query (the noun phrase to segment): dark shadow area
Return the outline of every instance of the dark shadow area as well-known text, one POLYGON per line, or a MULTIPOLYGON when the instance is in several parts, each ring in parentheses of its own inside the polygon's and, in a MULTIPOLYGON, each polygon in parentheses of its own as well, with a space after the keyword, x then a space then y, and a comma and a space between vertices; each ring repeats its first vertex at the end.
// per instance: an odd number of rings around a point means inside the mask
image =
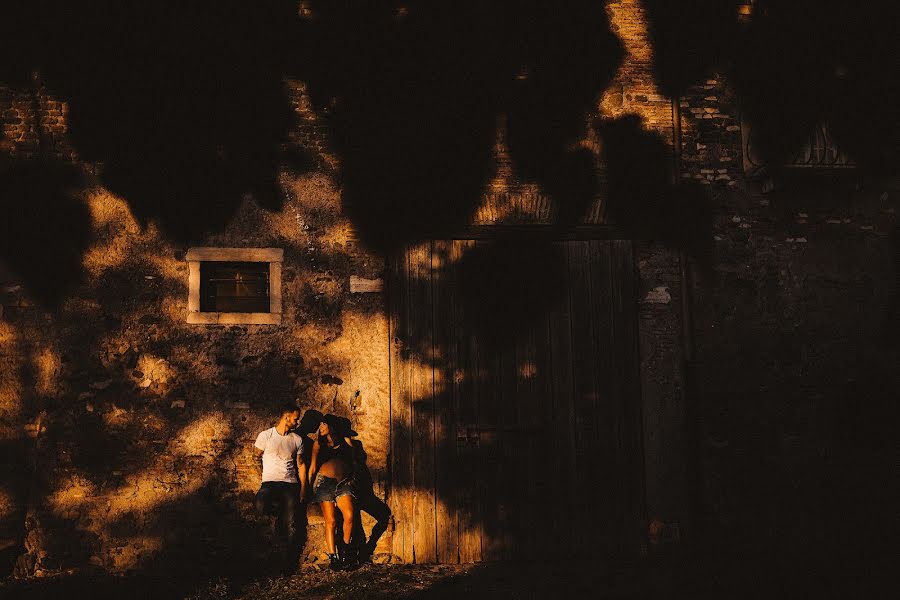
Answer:
POLYGON ((672 150, 659 134, 644 129, 640 116, 627 115, 616 120, 597 120, 595 127, 603 142, 603 158, 607 168, 607 183, 608 187, 607 216, 609 221, 623 228, 636 238, 661 242, 672 247, 683 249, 707 272, 712 266, 712 233, 713 205, 707 191, 697 184, 682 182, 674 183, 672 150))
POLYGON ((894 109, 894 96, 900 84, 900 43, 894 29, 900 13, 896 3, 881 0, 858 5, 823 4, 814 0, 704 0, 696 2, 671 2, 664 0, 644 0, 654 49, 655 78, 664 94, 676 96, 684 94, 691 86, 699 84, 715 69, 723 69, 737 96, 741 114, 753 128, 755 149, 775 171, 799 152, 818 126, 824 122, 837 147, 848 154, 866 172, 896 173, 900 152, 900 121, 894 109), (738 7, 743 4, 744 14, 739 14, 738 7))
POLYGON ((717 68, 721 67, 723 62, 738 42, 738 8, 743 0, 692 0, 687 2, 666 0, 642 0, 645 9, 653 52, 654 75, 660 91, 670 97, 681 97, 690 86, 700 83, 717 68))
POLYGON ((22 508, 27 497, 30 471, 27 459, 27 443, 22 439, 4 439, 0 444, 0 453, 4 458, 0 468, 0 479, 3 483, 0 489, 9 502, 7 511, 0 520, 0 529, 3 533, 3 544, 0 548, 0 579, 4 578, 12 572, 18 558, 24 551, 25 527, 25 512, 22 508))
POLYGON ((186 498, 159 506, 150 514, 134 514, 129 518, 122 518, 110 526, 111 534, 126 537, 138 535, 162 538, 163 544, 160 552, 139 566, 140 572, 168 576, 185 581, 195 581, 198 585, 225 575, 239 579, 250 579, 265 574, 280 572, 284 567, 284 561, 268 530, 271 526, 269 518, 246 519, 236 504, 245 501, 244 497, 228 490, 227 483, 214 479, 186 498), (179 524, 173 530, 172 523, 179 524))
POLYGON ((537 182, 561 204, 560 214, 573 218, 579 216, 596 191, 592 165, 585 155, 568 147, 583 135, 584 121, 618 66, 622 52, 600 3, 584 0, 568 3, 565 11, 547 11, 544 3, 528 0, 455 5, 431 0, 402 6, 391 2, 328 1, 309 2, 310 16, 301 28, 305 49, 299 74, 308 84, 313 103, 326 117, 341 164, 345 209, 355 221, 362 239, 376 250, 391 251, 413 241, 432 238, 465 225, 479 202, 492 170, 492 155, 498 116, 508 115, 510 154, 522 178, 537 182))
POLYGON ((244 195, 250 192, 263 207, 277 209, 282 204, 276 176, 281 165, 293 158, 281 151, 294 118, 285 94, 283 77, 296 52, 296 2, 270 2, 265 9, 236 1, 156 2, 146 6, 112 1, 74 2, 46 1, 15 4, 11 16, 16 25, 9 42, 21 64, 4 66, 14 80, 35 71, 40 72, 48 91, 68 103, 69 142, 81 159, 97 164, 101 183, 127 200, 139 222, 156 221, 171 238, 187 242, 226 225, 244 195))
POLYGON ((36 159, 17 162, 0 162, 0 209, 4 213, 0 223, 0 260, 15 273, 37 300, 49 308, 56 308, 66 293, 71 291, 83 277, 82 257, 91 239, 90 219, 87 207, 79 197, 85 183, 85 178, 77 167, 48 159, 36 159))
MULTIPOLYGON (((491 349, 500 349, 503 345, 514 344, 565 298, 566 270, 566 256, 562 245, 539 241, 501 241, 479 244, 463 256, 461 262, 452 268, 458 271, 459 285, 458 292, 465 326, 471 328, 476 336, 491 349)), ((437 276, 449 278, 452 270, 448 267, 437 276)))
POLYGON ((806 595, 831 600, 875 594, 890 586, 885 563, 878 566, 878 570, 870 574, 850 566, 842 570, 833 570, 823 564, 778 564, 764 556, 746 556, 736 561, 714 556, 681 555, 669 558, 627 562, 609 560, 599 564, 581 558, 569 561, 512 562, 477 565, 463 574, 445 578, 422 592, 405 594, 403 598, 453 599, 461 597, 484 598, 538 598, 551 597, 563 590, 574 597, 626 600, 649 600, 653 598, 712 600, 725 597, 737 600, 757 600, 761 598, 787 598, 806 595))
POLYGON ((84 573, 71 576, 37 579, 6 584, 6 589, 0 589, 7 600, 26 600, 63 597, 74 598, 89 598, 99 600, 113 600, 125 597, 141 600, 156 600, 162 598, 187 598, 201 586, 194 579, 186 581, 165 576, 137 575, 115 577, 103 574, 99 573, 84 573))
POLYGON ((663 579, 660 574, 643 568, 637 564, 617 564, 609 561, 601 565, 575 560, 566 564, 554 561, 494 563, 475 566, 464 574, 446 578, 421 592, 402 595, 404 599, 434 598, 440 600, 463 597, 480 598, 541 598, 552 597, 563 591, 568 596, 579 598, 598 598, 618 600, 634 600, 667 597, 663 579))
POLYGON ((893 30, 900 14, 895 3, 874 2, 856 6, 824 6, 812 0, 767 0, 756 3, 753 17, 737 48, 731 77, 745 115, 753 124, 761 153, 773 164, 780 164, 806 140, 817 123, 826 122, 837 143, 866 170, 896 173, 900 150, 900 123, 891 98, 900 83, 900 41, 893 30))
POLYGON ((890 241, 893 277, 889 301, 885 310, 885 316, 884 320, 885 326, 882 332, 882 341, 888 348, 896 351, 900 346, 900 225, 895 225, 890 235, 890 241))
MULTIPOLYGON (((360 559, 363 563, 370 561, 380 538, 387 530, 390 524, 391 511, 388 505, 375 494, 373 480, 367 464, 368 456, 361 441, 353 438, 352 443, 356 463, 354 472, 356 497, 355 506, 357 510, 354 521, 354 529, 352 535, 353 542, 361 546, 360 559), (368 537, 365 533, 360 516, 360 512, 365 512, 376 521, 368 537)), ((338 530, 342 522, 338 519, 338 530)), ((336 533, 336 538, 341 539, 340 534, 336 533)))

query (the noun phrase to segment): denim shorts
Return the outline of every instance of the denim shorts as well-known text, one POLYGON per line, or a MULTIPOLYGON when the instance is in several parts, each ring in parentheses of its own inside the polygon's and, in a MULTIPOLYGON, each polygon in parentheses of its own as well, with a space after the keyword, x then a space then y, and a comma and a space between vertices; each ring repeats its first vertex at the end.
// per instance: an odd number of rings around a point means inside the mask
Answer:
POLYGON ((333 478, 325 476, 321 474, 317 474, 313 486, 313 502, 317 503, 326 502, 335 502, 337 498, 345 495, 349 495, 355 498, 356 496, 354 489, 354 479, 352 476, 339 481, 333 478))

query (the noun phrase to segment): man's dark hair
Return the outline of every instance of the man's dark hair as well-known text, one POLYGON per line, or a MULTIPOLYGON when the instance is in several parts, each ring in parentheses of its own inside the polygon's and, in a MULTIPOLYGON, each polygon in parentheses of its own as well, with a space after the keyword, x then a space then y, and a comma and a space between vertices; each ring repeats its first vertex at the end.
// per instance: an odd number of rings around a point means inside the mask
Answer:
POLYGON ((282 407, 279 413, 278 412, 279 417, 289 413, 296 412, 300 413, 301 409, 295 404, 291 403, 284 403, 282 407))

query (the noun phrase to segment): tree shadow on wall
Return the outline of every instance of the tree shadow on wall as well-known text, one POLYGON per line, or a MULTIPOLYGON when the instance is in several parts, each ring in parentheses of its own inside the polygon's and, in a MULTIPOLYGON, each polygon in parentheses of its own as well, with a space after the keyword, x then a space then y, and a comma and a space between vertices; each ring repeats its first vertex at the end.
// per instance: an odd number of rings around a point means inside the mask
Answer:
POLYGON ((592 447, 600 456, 569 452, 577 445, 582 452, 588 431, 609 440, 618 435, 617 443, 634 432, 613 433, 611 421, 608 429, 582 423, 599 417, 586 403, 579 404, 579 425, 551 412, 552 399, 540 398, 538 407, 529 407, 526 394, 504 380, 499 370, 490 365, 481 370, 475 411, 472 397, 464 398, 448 390, 412 401, 407 407, 397 406, 400 417, 392 420, 393 454, 388 498, 394 510, 393 553, 418 563, 440 562, 449 564, 500 560, 561 562, 571 560, 637 560, 643 529, 635 515, 640 511, 639 491, 634 485, 635 455, 597 439, 592 447), (531 410, 544 416, 533 420, 526 416, 531 410), (605 481, 601 488, 593 484, 599 477, 605 481))
POLYGON ((814 0, 707 0, 677 3, 664 0, 644 0, 654 51, 655 79, 663 92, 676 98, 685 94, 691 86, 701 84, 715 68, 723 68, 736 94, 742 115, 752 125, 757 151, 768 165, 780 165, 795 155, 820 123, 826 123, 839 148, 848 153, 865 171, 896 173, 900 152, 900 121, 894 109, 896 91, 900 85, 900 43, 893 29, 900 12, 895 2, 879 1, 856 6, 826 5, 814 0), (750 14, 739 18, 738 4, 750 9, 750 14))
POLYGON ((570 148, 584 133, 584 123, 621 62, 622 46, 613 34, 601 3, 584 0, 567 3, 565 11, 549 11, 544 3, 530 0, 456 4, 434 1, 408 3, 327 1, 309 1, 310 15, 301 28, 305 48, 298 75, 306 81, 315 107, 326 116, 340 160, 345 208, 369 247, 390 252, 410 242, 436 237, 468 224, 490 177, 498 116, 507 115, 509 149, 517 174, 526 181, 536 182, 561 205, 560 214, 571 220, 583 215, 596 190, 593 164, 587 153, 570 148))
POLYGON ((44 158, 14 163, 0 161, 0 210, 4 211, 0 223, 0 260, 11 269, 38 301, 49 307, 57 307, 64 294, 72 290, 83 278, 82 258, 91 238, 89 210, 78 196, 85 183, 85 176, 75 167, 44 158))
POLYGON ((890 296, 885 312, 884 322, 885 326, 882 332, 882 342, 889 350, 896 350, 900 345, 900 224, 894 226, 890 236, 891 261, 893 274, 890 296))
POLYGON ((229 221, 245 194, 252 194, 262 207, 278 209, 282 201, 276 178, 282 165, 303 169, 309 166, 296 155, 285 151, 288 131, 295 121, 282 81, 296 44, 296 5, 291 1, 269 2, 265 9, 237 1, 157 2, 147 5, 102 0, 98 2, 65 2, 51 0, 15 4, 11 18, 18 25, 8 41, 19 64, 4 64, 7 82, 23 81, 33 69, 40 73, 48 92, 67 103, 68 139, 80 159, 97 164, 100 182, 126 199, 139 222, 156 221, 170 237, 183 242, 200 238, 207 231, 220 229, 229 221))
MULTIPOLYGON (((628 415, 637 398, 629 387, 628 330, 630 323, 615 305, 618 279, 634 273, 616 271, 620 252, 630 252, 630 245, 592 241, 561 242, 497 241, 434 241, 428 256, 418 246, 404 260, 400 275, 392 281, 392 336, 398 361, 392 359, 392 447, 391 496, 398 528, 393 535, 398 554, 421 561, 434 560, 433 539, 441 540, 437 552, 440 561, 449 562, 540 556, 540 539, 564 538, 554 555, 568 556, 577 546, 594 557, 630 552, 639 543, 634 515, 640 508, 631 488, 635 442, 628 415), (617 481, 597 494, 580 485, 600 479, 617 481), (424 517, 425 528, 435 528, 430 535, 416 531, 415 521, 424 517), (577 517, 589 503, 592 511, 583 519, 577 517), (612 430, 623 419, 624 430, 612 430)), ((633 282, 623 281, 622 292, 625 306, 633 282)))
POLYGON ((705 272, 712 272, 712 228, 713 206, 707 190, 695 183, 679 181, 673 176, 674 164, 671 148, 658 133, 645 129, 638 115, 626 115, 617 119, 598 119, 593 126, 603 142, 603 160, 607 167, 607 219, 638 239, 660 242, 670 247, 685 250, 705 272))
MULTIPOLYGON (((557 198, 563 219, 577 220, 595 195, 596 183, 590 154, 570 147, 584 134, 584 122, 621 61, 622 49, 598 3, 580 0, 560 12, 548 12, 542 2, 501 2, 451 6, 439 1, 403 7, 391 2, 310 2, 311 17, 298 24, 297 3, 284 0, 262 8, 238 2, 158 2, 146 7, 109 1, 72 3, 49 1, 14 5, 11 18, 20 25, 7 44, 14 62, 3 65, 5 81, 27 81, 32 70, 39 70, 48 91, 67 102, 69 139, 79 158, 96 164, 100 182, 127 201, 140 222, 156 221, 171 238, 187 242, 226 225, 247 192, 268 209, 281 206, 276 174, 282 165, 307 168, 285 147, 293 119, 282 81, 286 73, 307 80, 312 101, 328 125, 331 141, 340 158, 346 210, 369 246, 383 251, 465 225, 480 200, 491 170, 497 118, 508 116, 510 152, 519 175, 557 198)), ((52 247, 73 255, 84 248, 58 243, 52 247)))
POLYGON ((90 305, 76 304, 47 325, 43 311, 32 308, 17 315, 10 325, 16 345, 13 355, 20 364, 15 384, 22 386, 21 415, 11 423, 19 433, 23 423, 41 423, 38 439, 4 443, 12 463, 5 470, 11 483, 3 488, 17 512, 9 515, 9 536, 15 544, 0 556, 6 574, 18 559, 17 573, 26 577, 39 568, 46 574, 61 569, 89 569, 100 560, 106 568, 116 569, 116 556, 134 559, 133 569, 152 576, 178 571, 182 584, 225 576, 236 578, 266 573, 267 543, 266 523, 251 515, 253 496, 237 489, 246 441, 204 438, 219 425, 238 437, 249 414, 238 410, 230 424, 221 425, 224 398, 252 399, 254 409, 274 413, 284 398, 292 398, 303 363, 271 359, 278 350, 251 344, 240 326, 219 333, 220 344, 206 356, 208 336, 187 331, 182 338, 160 337, 158 328, 137 317, 145 311, 137 310, 123 320, 99 318, 90 305), (147 387, 151 372, 134 374, 140 355, 149 358, 139 368, 152 367, 160 356, 168 358, 168 386, 147 387), (103 518, 105 499, 135 509, 116 521, 103 518), (49 347, 56 358, 49 387, 40 358, 49 347), (212 382, 202 374, 214 365, 220 369, 212 382))
POLYGON ((738 10, 740 4, 747 4, 746 0, 693 0, 689 2, 674 2, 663 0, 642 0, 648 23, 648 31, 653 48, 654 79, 660 91, 670 97, 682 97, 691 85, 702 83, 722 62, 733 48, 739 31, 738 10))

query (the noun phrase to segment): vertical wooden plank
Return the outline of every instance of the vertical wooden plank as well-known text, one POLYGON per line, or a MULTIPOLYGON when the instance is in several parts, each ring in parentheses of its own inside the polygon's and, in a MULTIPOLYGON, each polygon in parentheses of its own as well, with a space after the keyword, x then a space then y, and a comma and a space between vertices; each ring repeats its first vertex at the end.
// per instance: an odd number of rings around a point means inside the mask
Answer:
MULTIPOLYGON (((564 289, 559 303, 551 309, 549 317, 550 371, 552 394, 552 435, 548 441, 546 452, 554 458, 555 463, 553 484, 556 491, 548 497, 553 527, 560 552, 565 557, 569 557, 577 550, 575 533, 577 529, 576 499, 581 492, 577 477, 577 452, 575 434, 575 415, 572 360, 570 287, 569 278, 565 277, 564 289)), ((562 242, 555 244, 566 261, 565 269, 568 274, 568 245, 562 242)))
POLYGON ((408 288, 410 335, 411 340, 417 350, 416 355, 411 357, 410 386, 412 430, 413 520, 413 549, 414 561, 418 563, 436 563, 435 480, 435 455, 434 404, 433 400, 434 384, 434 351, 432 330, 433 320, 431 277, 431 242, 411 247, 408 257, 408 288))
MULTIPOLYGON (((502 560, 507 549, 508 524, 505 491, 503 487, 503 455, 504 439, 502 405, 502 348, 498 347, 495 340, 480 339, 476 345, 475 359, 476 391, 478 402, 478 454, 483 468, 479 487, 483 523, 482 542, 482 559, 486 561, 502 560)), ((490 242, 476 242, 479 246, 490 242)))
POLYGON ((555 476, 561 470, 559 461, 560 457, 549 452, 547 447, 551 434, 554 416, 553 403, 551 343, 550 338, 550 308, 532 328, 532 335, 535 369, 529 381, 534 402, 532 420, 525 432, 529 468, 525 474, 532 486, 533 499, 530 504, 533 510, 530 537, 531 543, 527 559, 539 561, 546 551, 547 541, 557 538, 554 523, 554 497, 560 493, 555 488, 555 476))
POLYGON ((456 386, 454 382, 457 365, 458 344, 454 331, 453 308, 454 293, 452 287, 453 241, 438 240, 433 243, 432 260, 433 327, 436 364, 434 369, 435 403, 435 455, 436 543, 437 561, 446 564, 459 563, 459 528, 457 510, 454 495, 462 474, 456 468, 457 425, 454 407, 456 386))
POLYGON ((622 486, 619 508, 620 515, 619 554, 635 555, 640 551, 643 535, 642 528, 644 508, 643 503, 643 461, 641 440, 640 387, 636 275, 633 259, 633 244, 629 241, 613 241, 610 245, 610 259, 611 275, 614 282, 611 304, 613 345, 618 350, 613 354, 612 367, 615 383, 613 390, 615 417, 613 426, 617 448, 617 476, 622 486))
POLYGON ((474 241, 453 241, 451 249, 452 273, 451 294, 453 347, 456 351, 455 360, 457 368, 452 381, 455 415, 458 424, 457 435, 457 466, 461 475, 455 483, 455 504, 458 508, 457 513, 460 563, 478 562, 482 560, 482 539, 483 523, 479 491, 482 474, 482 465, 475 440, 477 434, 478 404, 476 380, 476 355, 477 345, 474 333, 464 319, 462 301, 460 294, 460 275, 458 265, 467 251, 474 249, 474 241))
POLYGON ((522 454, 523 449, 520 428, 519 400, 517 387, 518 371, 518 360, 516 344, 511 340, 505 340, 503 346, 497 349, 500 362, 499 371, 494 378, 494 385, 499 388, 500 409, 497 435, 494 439, 494 453, 496 462, 494 494, 497 504, 497 525, 498 529, 494 535, 499 539, 500 550, 499 554, 502 559, 522 558, 522 538, 525 532, 522 527, 521 514, 523 499, 521 494, 523 487, 527 457, 522 454))
POLYGON ((619 509, 622 495, 622 474, 619 467, 619 449, 616 443, 615 421, 618 410, 614 393, 618 375, 613 368, 613 361, 621 352, 612 333, 620 316, 614 309, 612 301, 613 294, 618 292, 617 283, 611 274, 610 255, 610 243, 605 241, 590 241, 589 245, 590 265, 589 277, 592 300, 591 304, 594 333, 595 360, 598 376, 598 401, 595 408, 594 421, 596 461, 594 465, 596 480, 612 482, 597 498, 598 517, 597 548, 608 555, 617 555, 617 541, 620 537, 622 515, 619 509))
POLYGON ((586 518, 578 532, 578 543, 581 548, 593 552, 598 550, 599 537, 609 516, 598 508, 616 483, 599 479, 596 420, 595 416, 599 393, 595 324, 593 320, 592 302, 590 284, 590 253, 589 242, 578 241, 569 243, 569 273, 571 289, 570 300, 572 314, 573 380, 575 404, 575 428, 578 480, 582 486, 576 502, 578 513, 586 518))
POLYGON ((413 562, 413 494, 411 426, 410 353, 409 321, 408 317, 409 303, 407 279, 408 269, 407 253, 405 249, 389 260, 390 326, 391 345, 390 364, 391 378, 391 486, 389 499, 395 525, 393 536, 393 553, 405 562, 413 562))
POLYGON ((537 494, 538 481, 545 478, 547 471, 540 468, 541 456, 536 453, 535 436, 541 428, 540 401, 535 383, 538 369, 538 360, 535 345, 535 323, 523 324, 524 332, 516 341, 516 361, 513 375, 516 394, 512 400, 516 409, 516 435, 513 440, 516 451, 511 460, 518 468, 512 487, 515 494, 518 523, 516 534, 517 558, 530 558, 537 554, 537 547, 540 543, 537 537, 537 532, 546 517, 544 502, 537 494))

